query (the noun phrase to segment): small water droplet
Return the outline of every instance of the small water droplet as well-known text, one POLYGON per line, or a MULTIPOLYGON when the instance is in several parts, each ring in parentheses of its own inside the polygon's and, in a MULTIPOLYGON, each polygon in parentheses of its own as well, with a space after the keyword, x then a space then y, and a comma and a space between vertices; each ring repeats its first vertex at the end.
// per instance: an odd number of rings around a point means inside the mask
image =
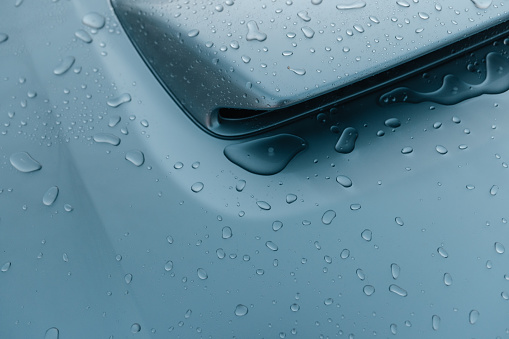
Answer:
POLYGON ((197 29, 193 29, 191 30, 187 33, 188 37, 195 37, 199 35, 200 31, 197 29))
POLYGON ((259 42, 266 40, 267 36, 265 33, 260 32, 258 25, 255 21, 248 21, 247 24, 248 32, 246 36, 246 40, 250 41, 254 40, 261 41, 259 42))
POLYGON ((453 281, 452 277, 450 273, 445 273, 443 277, 444 284, 447 286, 448 286, 452 285, 453 281))
POLYGON ((436 151, 440 154, 445 155, 448 151, 445 147, 441 145, 437 145, 435 149, 436 149, 436 151))
POLYGON ((129 93, 123 93, 117 97, 110 99, 107 102, 108 106, 116 108, 115 107, 121 106, 120 105, 131 101, 131 97, 129 93))
POLYGON ((290 204, 296 201, 297 200, 297 196, 294 194, 287 194, 286 198, 286 202, 289 204, 290 204))
POLYGON ((475 324, 478 320, 480 315, 479 311, 475 310, 471 310, 469 314, 469 321, 471 325, 475 324))
POLYGON ((41 170, 42 166, 39 162, 34 159, 26 152, 17 152, 10 155, 10 162, 12 166, 16 169, 21 172, 27 173, 36 171, 41 170))
POLYGON ((403 154, 409 154, 413 152, 413 148, 409 146, 407 146, 405 147, 401 150, 402 155, 403 154))
POLYGON ((397 325, 395 324, 391 324, 390 326, 390 330, 393 335, 396 335, 397 333, 397 325))
POLYGON ((353 151, 355 146, 355 142, 358 136, 358 133, 356 129, 352 127, 348 127, 343 130, 343 131, 336 145, 335 146, 335 150, 339 153, 347 154, 353 151))
POLYGON ((201 280, 206 280, 208 278, 208 274, 207 273, 203 268, 198 268, 197 272, 198 276, 201 280))
POLYGON ((424 20, 425 20, 429 19, 429 15, 427 13, 423 12, 418 12, 419 17, 424 20))
POLYGON ((126 284, 130 284, 133 278, 133 275, 129 273, 124 276, 124 281, 125 279, 126 284))
POLYGON ((48 189, 43 196, 43 198, 42 200, 44 205, 49 206, 53 204, 57 198, 58 196, 59 190, 57 186, 53 186, 48 189))
POLYGON ((204 184, 201 182, 197 182, 195 183, 191 186, 191 190, 195 193, 197 193, 201 191, 204 187, 204 184))
POLYGON ((256 203, 260 209, 265 210, 270 210, 271 208, 270 204, 266 203, 268 202, 262 201, 257 201, 256 203))
POLYGON ((351 204, 350 206, 350 210, 355 211, 359 210, 361 209, 361 205, 357 203, 355 204, 351 204))
POLYGON ((361 235, 362 239, 363 239, 369 242, 370 241, 372 240, 372 231, 369 229, 364 229, 366 230, 362 231, 361 235))
POLYGON ((395 221, 399 226, 403 226, 404 224, 404 222, 401 217, 397 217, 396 216, 395 221))
POLYGON ((0 270, 2 271, 0 272, 7 272, 11 266, 11 262, 7 262, 3 264, 0 270))
POLYGON ((75 36, 81 40, 86 43, 91 43, 93 40, 89 33, 84 30, 80 29, 75 32, 75 36))
POLYGON ((341 185, 346 188, 348 188, 352 186, 352 181, 349 177, 342 175, 340 175, 336 177, 336 181, 341 185))
POLYGON ((64 204, 64 210, 67 212, 72 212, 74 208, 69 204, 64 204))
POLYGON ((394 280, 395 278, 395 280, 399 277, 400 273, 400 266, 398 264, 394 263, 392 264, 391 265, 391 273, 394 280))
POLYGON ((330 225, 335 217, 336 217, 336 212, 332 210, 329 210, 325 212, 322 217, 322 223, 326 225, 330 225))
POLYGON ((300 307, 298 304, 295 303, 290 306, 291 311, 295 312, 299 311, 300 307))
POLYGON ((494 246, 495 250, 498 254, 503 254, 505 251, 505 247, 502 243, 498 242, 495 242, 494 246))
POLYGON ((101 15, 95 12, 92 12, 85 15, 82 20, 82 23, 92 28, 97 29, 101 29, 105 24, 105 18, 101 15))
POLYGON ((277 231, 281 229, 283 227, 283 223, 281 221, 277 220, 272 223, 272 227, 273 231, 277 231))
POLYGON ((233 234, 232 233, 232 229, 228 226, 226 226, 222 228, 222 237, 223 239, 227 239, 231 238, 233 234))
POLYGON ((132 324, 131 328, 131 332, 133 333, 137 333, 141 331, 141 327, 140 324, 136 323, 132 324))
POLYGON ((336 8, 340 10, 358 9, 363 8, 366 6, 366 2, 361 0, 357 0, 348 4, 340 4, 336 5, 336 8))
POLYGON ((361 269, 357 269, 356 272, 357 275, 360 280, 365 280, 366 277, 364 271, 361 269))
POLYGON ((302 76, 306 74, 306 70, 305 69, 295 68, 296 69, 289 67, 287 67, 287 69, 298 75, 302 76))
POLYGON ((509 300, 509 293, 505 291, 503 292, 501 292, 501 297, 505 300, 509 300))
POLYGON ((234 312, 236 316, 244 316, 248 313, 248 309, 245 305, 241 304, 238 304, 236 307, 234 312))
POLYGON ((171 271, 173 268, 173 262, 170 260, 166 262, 164 268, 167 271, 171 271))
POLYGON ((387 119, 384 123, 387 127, 393 128, 397 128, 401 126, 401 123, 399 119, 395 118, 389 118, 391 119, 387 119))
POLYGON ((343 249, 340 254, 340 258, 343 259, 347 259, 350 255, 350 250, 348 249, 343 249))
POLYGON ((56 75, 61 75, 65 73, 71 68, 75 61, 75 58, 72 56, 67 56, 63 58, 59 65, 55 68, 54 67, 53 73, 56 75))
POLYGON ((274 243, 271 241, 267 241, 265 244, 267 248, 268 248, 273 251, 277 251, 278 250, 278 246, 274 243))
POLYGON ((438 249, 437 247, 437 251, 443 258, 447 258, 448 257, 448 253, 447 252, 443 247, 439 247, 438 249))
POLYGON ((118 146, 120 144, 121 140, 120 138, 110 133, 98 133, 93 136, 93 140, 98 143, 104 143, 109 144, 114 146, 118 146))
POLYGON ((410 5, 407 1, 401 0, 395 2, 400 6, 405 7, 410 7, 410 5))
POLYGON ((370 285, 366 285, 363 287, 363 291, 367 296, 371 296, 375 291, 375 290, 374 286, 370 285))
POLYGON ((246 181, 244 180, 239 180, 236 185, 236 189, 238 192, 242 192, 246 185, 246 181))
POLYGON ((441 319, 438 315, 433 315, 432 318, 432 329, 436 331, 440 328, 439 327, 441 319))
POLYGON ((493 196, 494 196, 498 193, 499 187, 497 185, 493 185, 490 190, 490 194, 493 196))
POLYGON ((400 287, 400 286, 393 284, 392 283, 389 287, 389 291, 394 293, 400 296, 405 297, 408 295, 407 291, 400 287))
POLYGON ((46 331, 44 339, 59 339, 59 330, 57 328, 53 327, 51 328, 50 328, 46 331))

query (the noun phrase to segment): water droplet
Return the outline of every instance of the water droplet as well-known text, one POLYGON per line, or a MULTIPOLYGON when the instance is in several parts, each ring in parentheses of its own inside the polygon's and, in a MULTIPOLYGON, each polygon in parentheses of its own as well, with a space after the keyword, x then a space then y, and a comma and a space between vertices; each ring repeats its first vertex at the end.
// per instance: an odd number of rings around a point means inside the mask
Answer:
POLYGON ((409 154, 413 152, 413 148, 409 146, 407 146, 405 147, 401 150, 402 155, 403 154, 409 154))
POLYGON ((11 266, 11 262, 7 262, 3 264, 0 270, 2 271, 0 272, 7 272, 11 266))
POLYGON ((421 19, 425 20, 429 19, 429 15, 427 13, 423 12, 419 12, 418 14, 421 19))
POLYGON ((232 233, 232 229, 228 226, 226 226, 222 228, 222 237, 223 239, 227 239, 231 238, 233 234, 232 233))
POLYGON ((313 5, 317 5, 321 4, 323 0, 311 0, 311 2, 313 5))
POLYGON ((348 188, 352 186, 352 182, 350 178, 346 176, 342 175, 340 175, 336 177, 336 181, 341 185, 346 188, 348 188))
POLYGON ((271 208, 270 204, 266 203, 268 202, 262 201, 257 201, 256 203, 260 209, 265 210, 270 210, 271 208))
POLYGON ((283 170, 294 156, 306 147, 306 142, 302 139, 296 136, 287 134, 281 134, 273 136, 262 138, 255 140, 226 146, 224 150, 224 155, 232 162, 248 171, 256 174, 269 175, 275 174, 283 170))
POLYGON ((395 324, 391 324, 390 326, 390 330, 393 335, 396 335, 397 333, 397 325, 395 324))
POLYGON ((75 36, 81 40, 86 43, 91 43, 93 40, 89 33, 81 29, 80 29, 75 32, 75 36))
POLYGON ((63 58, 61 62, 53 71, 54 74, 57 75, 61 75, 65 73, 71 68, 75 61, 75 58, 72 56, 67 56, 63 58))
POLYGON ((169 261, 167 261, 164 267, 165 270, 167 271, 171 271, 173 268, 173 263, 170 259, 169 261))
POLYGON ((389 287, 389 291, 394 293, 400 296, 405 297, 408 295, 407 291, 397 285, 393 284, 392 283, 389 287))
POLYGON ((132 324, 131 328, 131 332, 133 333, 137 333, 141 331, 141 327, 140 324, 136 323, 132 324))
POLYGON ((239 316, 244 316, 248 313, 248 309, 245 305, 239 304, 238 304, 235 309, 235 315, 241 317, 239 316))
POLYGON ((290 204, 296 201, 297 200, 297 196, 294 194, 287 194, 286 198, 286 202, 289 204, 290 204))
POLYGON ((246 36, 246 40, 251 41, 253 40, 262 41, 266 40, 267 36, 266 34, 259 31, 259 27, 255 21, 248 21, 247 24, 248 32, 246 36))
POLYGON ((74 208, 69 204, 64 204, 64 210, 67 212, 72 212, 74 208))
POLYGON ((314 34, 315 34, 314 30, 307 26, 305 26, 301 28, 301 30, 307 39, 308 38, 313 38, 314 34))
POLYGON ((400 266, 398 264, 394 263, 392 264, 391 265, 391 273, 394 280, 395 278, 395 280, 399 277, 400 273, 400 266))
POLYGON ((4 33, 0 33, 0 43, 2 43, 8 40, 9 36, 8 35, 4 33))
POLYGON ((498 193, 499 187, 497 185, 493 185, 490 190, 490 194, 493 196, 494 196, 498 193))
POLYGON ((123 93, 117 97, 110 99, 107 102, 108 106, 113 107, 117 107, 124 103, 130 102, 131 101, 131 97, 129 93, 123 93))
POLYGON ((401 123, 399 119, 395 118, 389 118, 391 119, 387 119, 384 123, 387 127, 393 128, 397 128, 401 126, 401 123))
POLYGON ((202 268, 198 268, 197 272, 198 276, 201 280, 204 280, 208 278, 208 275, 206 271, 202 268))
POLYGON ((267 241, 265 244, 267 248, 268 248, 273 251, 277 251, 278 250, 278 246, 274 243, 271 241, 267 241))
POLYGON ((361 209, 361 205, 359 204, 351 204, 350 207, 351 210, 354 211, 359 210, 361 209))
POLYGON ((188 37, 195 37, 199 35, 200 31, 197 29, 193 29, 191 30, 187 33, 188 37))
POLYGON ((42 200, 44 205, 49 206, 53 204, 57 198, 59 191, 58 187, 57 186, 53 186, 48 189, 43 196, 43 198, 42 200))
POLYGON ((355 142, 358 136, 358 133, 356 129, 352 127, 348 127, 343 130, 343 131, 336 145, 335 146, 335 150, 340 153, 346 154, 351 152, 353 151, 355 146, 355 142))
POLYGON ((295 303, 290 306, 291 311, 295 312, 299 311, 300 307, 298 304, 295 303))
POLYGON ((27 173, 39 170, 43 167, 41 164, 30 156, 27 152, 19 152, 13 153, 10 157, 10 162, 12 166, 16 169, 21 172, 27 173))
POLYGON ((197 193, 201 191, 204 187, 204 184, 201 182, 197 182, 195 183, 191 186, 191 190, 195 193, 197 193))
POLYGON ((445 148, 445 147, 441 145, 437 145, 435 148, 438 153, 444 155, 449 151, 445 148))
POLYGON ((106 143, 114 146, 118 146, 120 143, 120 138, 112 134, 108 133, 98 133, 93 136, 93 140, 98 143, 106 143))
POLYGON ((306 70, 304 69, 297 68, 295 69, 288 66, 287 69, 298 75, 302 76, 306 74, 306 70))
POLYGON ((136 166, 140 167, 139 166, 143 165, 145 159, 144 156, 143 152, 142 152, 138 150, 130 150, 132 151, 127 152, 125 158, 127 160, 136 166))
POLYGON ((445 273, 443 277, 444 284, 447 286, 448 286, 452 285, 453 281, 452 277, 450 273, 445 273))
POLYGON ((363 8, 366 6, 366 2, 361 0, 358 0, 348 4, 340 4, 336 5, 336 8, 340 10, 357 9, 363 8))
POLYGON ((492 0, 471 0, 474 5, 479 9, 487 9, 492 4, 492 0))
POLYGON ((281 229, 283 227, 283 223, 281 221, 277 220, 272 223, 272 227, 273 231, 277 231, 281 229))
POLYGON ((59 339, 59 330, 57 328, 53 327, 51 328, 50 328, 46 331, 44 339, 59 339))
POLYGON ((448 253, 447 252, 443 247, 439 247, 438 249, 437 247, 437 251, 443 258, 447 258, 448 257, 448 253))
POLYGON ((312 19, 309 16, 307 11, 301 11, 297 13, 298 17, 307 22, 308 22, 312 19))
POLYGON ((363 239, 369 242, 370 241, 372 240, 372 231, 369 229, 364 229, 366 230, 362 231, 361 235, 362 239, 363 239))
POLYGON ((133 278, 133 275, 129 273, 124 276, 124 281, 125 279, 126 284, 130 284, 133 278))
POLYGON ((239 180, 236 185, 236 189, 238 192, 242 192, 246 185, 246 181, 244 180, 239 180))
POLYGON ((241 60, 245 63, 249 63, 251 60, 252 59, 248 56, 246 55, 242 55, 244 56, 241 56, 241 60))
POLYGON ((366 277, 364 271, 361 269, 357 269, 356 272, 357 275, 360 280, 365 280, 366 277))
POLYGON ((509 300, 509 293, 504 291, 505 292, 501 292, 501 297, 505 300, 509 300))
POLYGON ((325 212, 322 217, 322 223, 326 225, 330 225, 335 217, 336 217, 336 212, 332 210, 329 210, 325 212))
POLYGON ((343 259, 347 259, 350 255, 350 251, 347 249, 343 249, 340 254, 340 258, 343 259))
POLYGON ((367 296, 371 296, 375 291, 375 290, 374 286, 370 285, 366 285, 363 287, 363 291, 367 296))
POLYGON ((397 4, 403 7, 410 7, 410 5, 407 1, 401 0, 400 1, 396 1, 397 4))
POLYGON ((404 222, 401 217, 397 217, 396 216, 395 221, 399 226, 403 226, 404 224, 404 222))
POLYGON ((108 125, 110 127, 114 127, 121 121, 121 117, 117 115, 113 116, 111 116, 109 120, 108 125))
POLYGON ((494 245, 495 251, 499 254, 503 254, 505 251, 505 246, 501 243, 497 242, 496 241, 494 245))
POLYGON ((440 328, 439 327, 441 319, 438 315, 433 315, 432 318, 432 329, 436 331, 440 328))
POLYGON ((97 29, 101 29, 105 24, 105 18, 101 15, 97 13, 93 12, 92 12, 85 15, 82 20, 82 23, 92 28, 97 29))
POLYGON ((469 314, 469 321, 471 325, 475 324, 478 320, 480 315, 479 311, 475 310, 471 310, 469 314))

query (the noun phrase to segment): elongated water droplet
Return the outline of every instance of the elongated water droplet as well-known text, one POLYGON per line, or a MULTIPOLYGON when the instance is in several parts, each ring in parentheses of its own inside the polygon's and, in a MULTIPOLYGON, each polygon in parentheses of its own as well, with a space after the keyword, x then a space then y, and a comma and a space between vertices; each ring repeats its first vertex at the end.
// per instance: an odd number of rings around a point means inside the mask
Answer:
POLYGON ((303 20, 307 22, 308 22, 312 19, 309 16, 307 11, 301 11, 297 13, 297 16, 303 20))
POLYGON ((248 309, 245 305, 239 304, 236 307, 234 312, 236 316, 244 316, 248 313, 248 309))
POLYGON ((173 268, 173 263, 170 259, 169 261, 167 261, 164 267, 165 270, 167 271, 171 271, 173 268))
POLYGON ((198 276, 201 280, 204 280, 208 278, 208 275, 206 271, 202 268, 198 268, 197 272, 198 276))
POLYGON ((400 296, 405 297, 408 295, 407 291, 400 287, 400 286, 393 284, 392 283, 389 287, 389 291, 394 293, 400 296))
POLYGON ((436 151, 440 154, 445 155, 448 151, 445 147, 441 145, 437 145, 435 149, 436 149, 436 151))
POLYGON ((480 315, 479 311, 475 310, 471 310, 469 314, 469 321, 471 325, 475 324, 478 320, 480 315))
POLYGON ((228 226, 226 226, 222 228, 222 237, 223 239, 227 239, 231 238, 233 234, 232 233, 232 229, 228 226))
POLYGON ((372 240, 372 231, 369 229, 364 229, 366 230, 362 231, 361 235, 362 239, 363 239, 369 242, 370 241, 372 240))
POLYGON ((260 32, 258 25, 255 21, 248 21, 247 24, 248 32, 246 36, 246 40, 250 41, 254 40, 261 41, 259 42, 266 40, 267 36, 265 33, 260 32))
POLYGON ((363 287, 363 291, 367 296, 371 296, 375 291, 375 290, 374 286, 370 285, 366 285, 363 287))
POLYGON ((347 259, 350 255, 350 250, 348 249, 343 249, 340 254, 340 258, 343 259, 347 259))
POLYGON ((391 324, 390 326, 390 330, 393 335, 396 335, 397 333, 397 325, 395 324, 391 324))
POLYGON ((41 169, 42 165, 37 161, 30 156, 27 152, 19 152, 13 153, 10 157, 10 162, 12 166, 16 169, 21 172, 27 173, 36 171, 41 169))
POLYGON ((188 37, 195 37, 199 35, 200 31, 197 29, 193 29, 191 30, 187 33, 188 37))
POLYGON ((273 136, 227 146, 224 150, 224 155, 232 162, 246 170, 255 174, 270 175, 275 174, 283 170, 294 156, 306 147, 306 142, 302 139, 296 136, 287 134, 281 134, 273 136))
POLYGON ((476 7, 480 9, 487 9, 492 4, 492 0, 471 0, 472 2, 475 6, 476 7))
POLYGON ((46 331, 44 339, 59 339, 59 330, 57 328, 53 327, 51 328, 50 328, 46 331))
POLYGON ((335 217, 336 217, 336 212, 332 210, 329 210, 325 212, 322 217, 322 223, 326 225, 330 225, 335 217))
POLYGON ((265 210, 270 210, 271 208, 270 204, 266 203, 268 202, 262 201, 257 201, 256 203, 260 209, 265 210))
POLYGON ((357 9, 363 8, 366 6, 366 2, 361 0, 359 1, 355 1, 348 4, 340 4, 336 5, 336 8, 340 10, 357 9))
POLYGON ((398 264, 394 263, 392 264, 391 265, 391 273, 394 280, 395 278, 395 280, 399 277, 400 271, 400 266, 398 264))
POLYGON ((272 223, 272 227, 273 231, 277 231, 281 229, 283 227, 283 223, 281 221, 277 220, 272 223))
POLYGON ((82 23, 92 28, 97 29, 101 29, 105 24, 105 18, 101 15, 97 13, 93 12, 92 12, 85 15, 82 20, 82 23))
POLYGON ((197 182, 195 183, 191 186, 191 190, 195 193, 197 193, 201 191, 204 187, 204 184, 201 182, 197 182))
POLYGON ((402 155, 403 154, 409 154, 413 152, 413 148, 409 146, 407 146, 405 147, 401 150, 402 155))
POLYGON ((436 331, 440 328, 439 327, 441 319, 438 315, 433 315, 432 318, 432 329, 436 331))
POLYGON ((346 154, 351 152, 353 151, 355 146, 355 142, 358 136, 358 133, 356 129, 352 127, 348 127, 343 130, 343 131, 336 145, 335 146, 335 150, 340 153, 346 154))
POLYGON ((80 29, 75 32, 75 36, 81 40, 86 43, 91 43, 93 40, 89 33, 84 30, 80 29))
POLYGON ((315 34, 314 30, 307 26, 305 26, 301 28, 301 30, 307 39, 308 38, 313 38, 314 34, 315 34))
POLYGON ((131 97, 129 93, 124 93, 120 95, 119 96, 108 100, 107 103, 110 107, 117 107, 124 103, 126 103, 131 101, 131 97))
POLYGON ((336 181, 341 185, 346 188, 348 188, 352 186, 352 182, 350 178, 346 176, 342 175, 340 175, 336 177, 336 181))
POLYGON ((131 150, 126 153, 125 159, 127 160, 136 166, 140 166, 143 165, 145 159, 144 156, 143 152, 142 152, 138 150, 131 150))
POLYGON ((419 12, 418 14, 421 19, 425 20, 429 19, 429 15, 427 13, 423 12, 419 12))
POLYGON ((497 185, 493 185, 490 190, 490 194, 493 196, 494 196, 498 193, 499 187, 497 185))
POLYGON ((53 204, 57 198, 59 193, 59 190, 57 186, 53 186, 48 189, 43 196, 43 198, 42 200, 44 205, 49 206, 53 204))
POLYGON ((109 144, 114 146, 118 146, 120 143, 120 138, 112 134, 108 133, 98 133, 93 136, 93 140, 98 143, 104 143, 109 144))
POLYGON ((400 1, 396 1, 397 4, 403 7, 410 7, 410 5, 407 1, 403 0, 398 0, 400 1))
POLYGON ((395 221, 399 226, 403 226, 404 224, 404 222, 401 217, 397 217, 396 216, 395 221))
POLYGON ((278 250, 278 246, 274 243, 271 241, 267 241, 265 245, 266 245, 266 247, 273 251, 277 251, 278 250))
POLYGON ((361 269, 357 269, 356 272, 357 275, 360 280, 365 280, 366 276, 363 270, 361 269))
POLYGON ((502 243, 498 242, 495 242, 494 247, 495 247, 495 251, 499 254, 503 254, 505 251, 505 247, 502 243))
POLYGON ((2 43, 8 40, 9 36, 8 35, 4 33, 0 33, 0 43, 2 43))
POLYGON ((236 185, 236 189, 238 192, 242 192, 246 185, 246 181, 244 180, 239 180, 236 185))
POLYGON ((65 73, 71 68, 75 61, 75 58, 72 56, 67 56, 63 58, 61 62, 53 71, 54 74, 57 75, 61 75, 65 73))
POLYGON ((7 262, 3 264, 0 270, 2 271, 0 272, 7 272, 11 266, 11 262, 7 262))
POLYGON ((443 258, 447 258, 448 257, 448 253, 443 247, 439 247, 437 250, 437 251, 443 258))
POLYGON ((302 76, 306 74, 306 70, 305 69, 297 68, 292 68, 288 66, 287 69, 298 75, 302 76))
POLYGON ((393 128, 397 128, 401 126, 401 123, 399 119, 395 118, 389 118, 391 119, 387 119, 384 123, 387 127, 393 128))

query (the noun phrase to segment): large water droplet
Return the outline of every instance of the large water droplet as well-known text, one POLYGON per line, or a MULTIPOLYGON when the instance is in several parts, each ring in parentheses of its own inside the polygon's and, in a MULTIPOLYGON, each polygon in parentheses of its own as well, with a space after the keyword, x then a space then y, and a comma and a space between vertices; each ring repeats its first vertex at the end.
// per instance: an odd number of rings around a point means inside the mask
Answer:
POLYGON ((495 251, 499 254, 503 254, 505 251, 505 246, 501 243, 497 242, 496 241, 494 245, 495 251))
POLYGON ((199 35, 200 31, 197 29, 193 29, 191 30, 187 33, 188 37, 195 37, 199 35))
POLYGON ((375 290, 374 286, 370 285, 366 285, 363 287, 363 291, 367 296, 371 296, 375 291, 375 290))
POLYGON ((450 273, 445 273, 443 277, 444 284, 447 286, 448 286, 452 285, 453 281, 452 277, 450 273))
POLYGON ((393 284, 392 283, 389 287, 389 291, 394 293, 400 296, 405 297, 408 295, 407 291, 400 287, 400 286, 393 284))
POLYGON ((201 280, 204 280, 208 278, 208 275, 206 271, 202 268, 198 268, 197 272, 198 276, 201 280))
POLYGON ((254 21, 248 21, 247 24, 248 32, 246 36, 246 40, 251 41, 253 40, 262 41, 266 40, 267 36, 265 33, 260 32, 259 28, 256 22, 254 21))
POLYGON ((409 154, 413 152, 413 148, 409 146, 407 146, 405 147, 401 150, 402 155, 403 154, 409 154))
POLYGON ((347 259, 350 255, 350 250, 348 249, 343 249, 340 254, 340 258, 343 259, 347 259))
POLYGON ((352 186, 352 182, 350 178, 346 176, 342 175, 340 175, 336 177, 336 181, 341 185, 346 188, 348 188, 352 186))
POLYGON ((490 195, 494 196, 498 193, 499 187, 497 185, 493 185, 490 190, 490 195))
POLYGON ((173 263, 170 259, 169 261, 167 261, 164 267, 165 270, 167 271, 171 271, 173 268, 173 263))
POLYGON ((118 137, 112 134, 108 133, 98 133, 93 136, 93 140, 98 143, 106 143, 114 146, 118 146, 120 143, 121 139, 118 137))
POLYGON ((290 204, 296 201, 297 200, 297 196, 294 194, 287 194, 286 198, 286 202, 289 204, 290 204))
POLYGON ((127 160, 136 166, 140 166, 143 165, 144 161, 145 160, 144 155, 141 151, 137 150, 132 150, 128 152, 127 151, 125 158, 127 160))
POLYGON ((126 103, 131 101, 131 97, 129 93, 124 93, 120 95, 119 96, 108 100, 107 103, 110 107, 117 107, 124 103, 126 103))
POLYGON ((492 0, 471 0, 472 2, 475 6, 476 7, 480 9, 487 9, 492 4, 492 0))
POLYGON ((440 328, 439 327, 441 319, 438 315, 433 315, 432 318, 432 329, 436 331, 440 328))
POLYGON ((248 313, 248 309, 245 305, 239 304, 238 304, 235 309, 235 315, 241 317, 239 316, 244 316, 248 313))
POLYGON ((7 272, 11 266, 11 262, 7 262, 3 264, 0 270, 2 271, 0 272, 7 272))
POLYGON ((397 279, 399 277, 400 273, 400 266, 398 264, 394 263, 392 264, 391 265, 391 272, 393 279, 397 279))
POLYGON ((271 208, 270 204, 266 203, 268 202, 262 201, 257 201, 256 203, 260 209, 265 210, 270 210, 271 208))
POLYGON ((67 56, 63 58, 61 62, 53 71, 54 74, 57 75, 61 75, 65 73, 71 68, 75 61, 75 58, 72 56, 67 56))
POLYGON ((357 275, 360 280, 365 280, 366 276, 363 270, 361 269, 357 269, 356 272, 357 275))
POLYGON ((278 250, 278 246, 274 243, 271 241, 267 241, 265 245, 266 245, 266 247, 273 251, 277 251, 278 250))
POLYGON ((27 152, 19 152, 13 153, 10 157, 10 162, 12 166, 16 169, 21 172, 27 173, 39 170, 43 167, 41 164, 30 156, 27 152))
POLYGON ((445 147, 441 145, 437 145, 435 148, 438 153, 444 155, 449 151, 445 148, 445 147))
POLYGON ((475 310, 471 310, 469 314, 469 321, 471 325, 475 324, 478 320, 480 315, 479 311, 475 310))
POLYGON ((387 127, 393 128, 397 128, 401 126, 401 123, 399 119, 395 118, 389 118, 391 119, 387 119, 384 123, 387 127))
POLYGON ((314 30, 307 26, 305 26, 301 28, 301 30, 307 39, 308 38, 313 38, 314 34, 315 34, 314 30))
POLYGON ((437 247, 437 251, 443 258, 447 258, 448 257, 448 253, 443 247, 439 247, 438 249, 437 247))
POLYGON ((396 216, 395 221, 399 226, 403 226, 404 224, 404 222, 402 218, 401 217, 397 217, 396 216))
POLYGON ((141 331, 141 327, 140 324, 136 323, 132 324, 131 328, 131 332, 133 333, 137 333, 141 331))
POLYGON ((329 210, 325 212, 322 217, 322 223, 326 225, 330 225, 335 217, 336 217, 336 212, 332 210, 329 210))
POLYGON ((309 16, 307 11, 301 11, 297 13, 297 16, 303 20, 307 22, 308 22, 312 19, 309 16))
POLYGON ((191 190, 195 193, 197 193, 201 191, 204 187, 204 184, 201 182, 197 182, 195 183, 191 186, 191 190))
POLYGON ((372 240, 372 231, 369 229, 365 229, 365 230, 361 232, 361 235, 362 239, 363 239, 369 242, 370 241, 372 240))
POLYGON ((91 43, 93 40, 89 33, 84 30, 80 29, 75 32, 75 36, 81 40, 86 43, 91 43))
POLYGON ((290 306, 291 311, 295 312, 299 311, 300 307, 298 304, 295 303, 290 306))
POLYGON ((233 234, 232 233, 232 229, 228 226, 226 226, 222 228, 222 237, 223 239, 227 239, 231 238, 233 234))
POLYGON ((277 231, 281 229, 283 227, 283 223, 281 221, 277 220, 272 223, 272 227, 273 231, 277 231))
POLYGON ((101 15, 97 13, 93 12, 92 12, 85 15, 82 20, 83 24, 95 29, 101 29, 105 24, 105 18, 101 15))
POLYGON ((358 136, 358 133, 356 129, 352 127, 348 127, 343 130, 343 131, 336 145, 335 144, 335 149, 337 152, 346 154, 352 152, 355 146, 355 142, 358 136))
POLYGON ((50 328, 46 331, 44 339, 59 339, 59 330, 57 328, 53 327, 51 328, 50 328))
POLYGON ((224 155, 232 162, 246 170, 255 174, 270 175, 277 173, 284 169, 293 157, 305 148, 306 142, 302 139, 296 136, 287 134, 281 134, 246 142, 230 145, 224 148, 224 155))
POLYGON ((48 189, 43 196, 43 198, 42 200, 44 205, 49 206, 53 204, 57 198, 59 193, 59 190, 57 186, 53 186, 48 189))
POLYGON ((347 4, 340 4, 336 5, 336 8, 340 10, 357 9, 363 8, 366 6, 366 2, 361 0, 359 1, 355 1, 351 3, 347 4))
POLYGON ((236 189, 238 192, 242 192, 246 185, 246 181, 244 180, 239 180, 236 185, 236 189))

